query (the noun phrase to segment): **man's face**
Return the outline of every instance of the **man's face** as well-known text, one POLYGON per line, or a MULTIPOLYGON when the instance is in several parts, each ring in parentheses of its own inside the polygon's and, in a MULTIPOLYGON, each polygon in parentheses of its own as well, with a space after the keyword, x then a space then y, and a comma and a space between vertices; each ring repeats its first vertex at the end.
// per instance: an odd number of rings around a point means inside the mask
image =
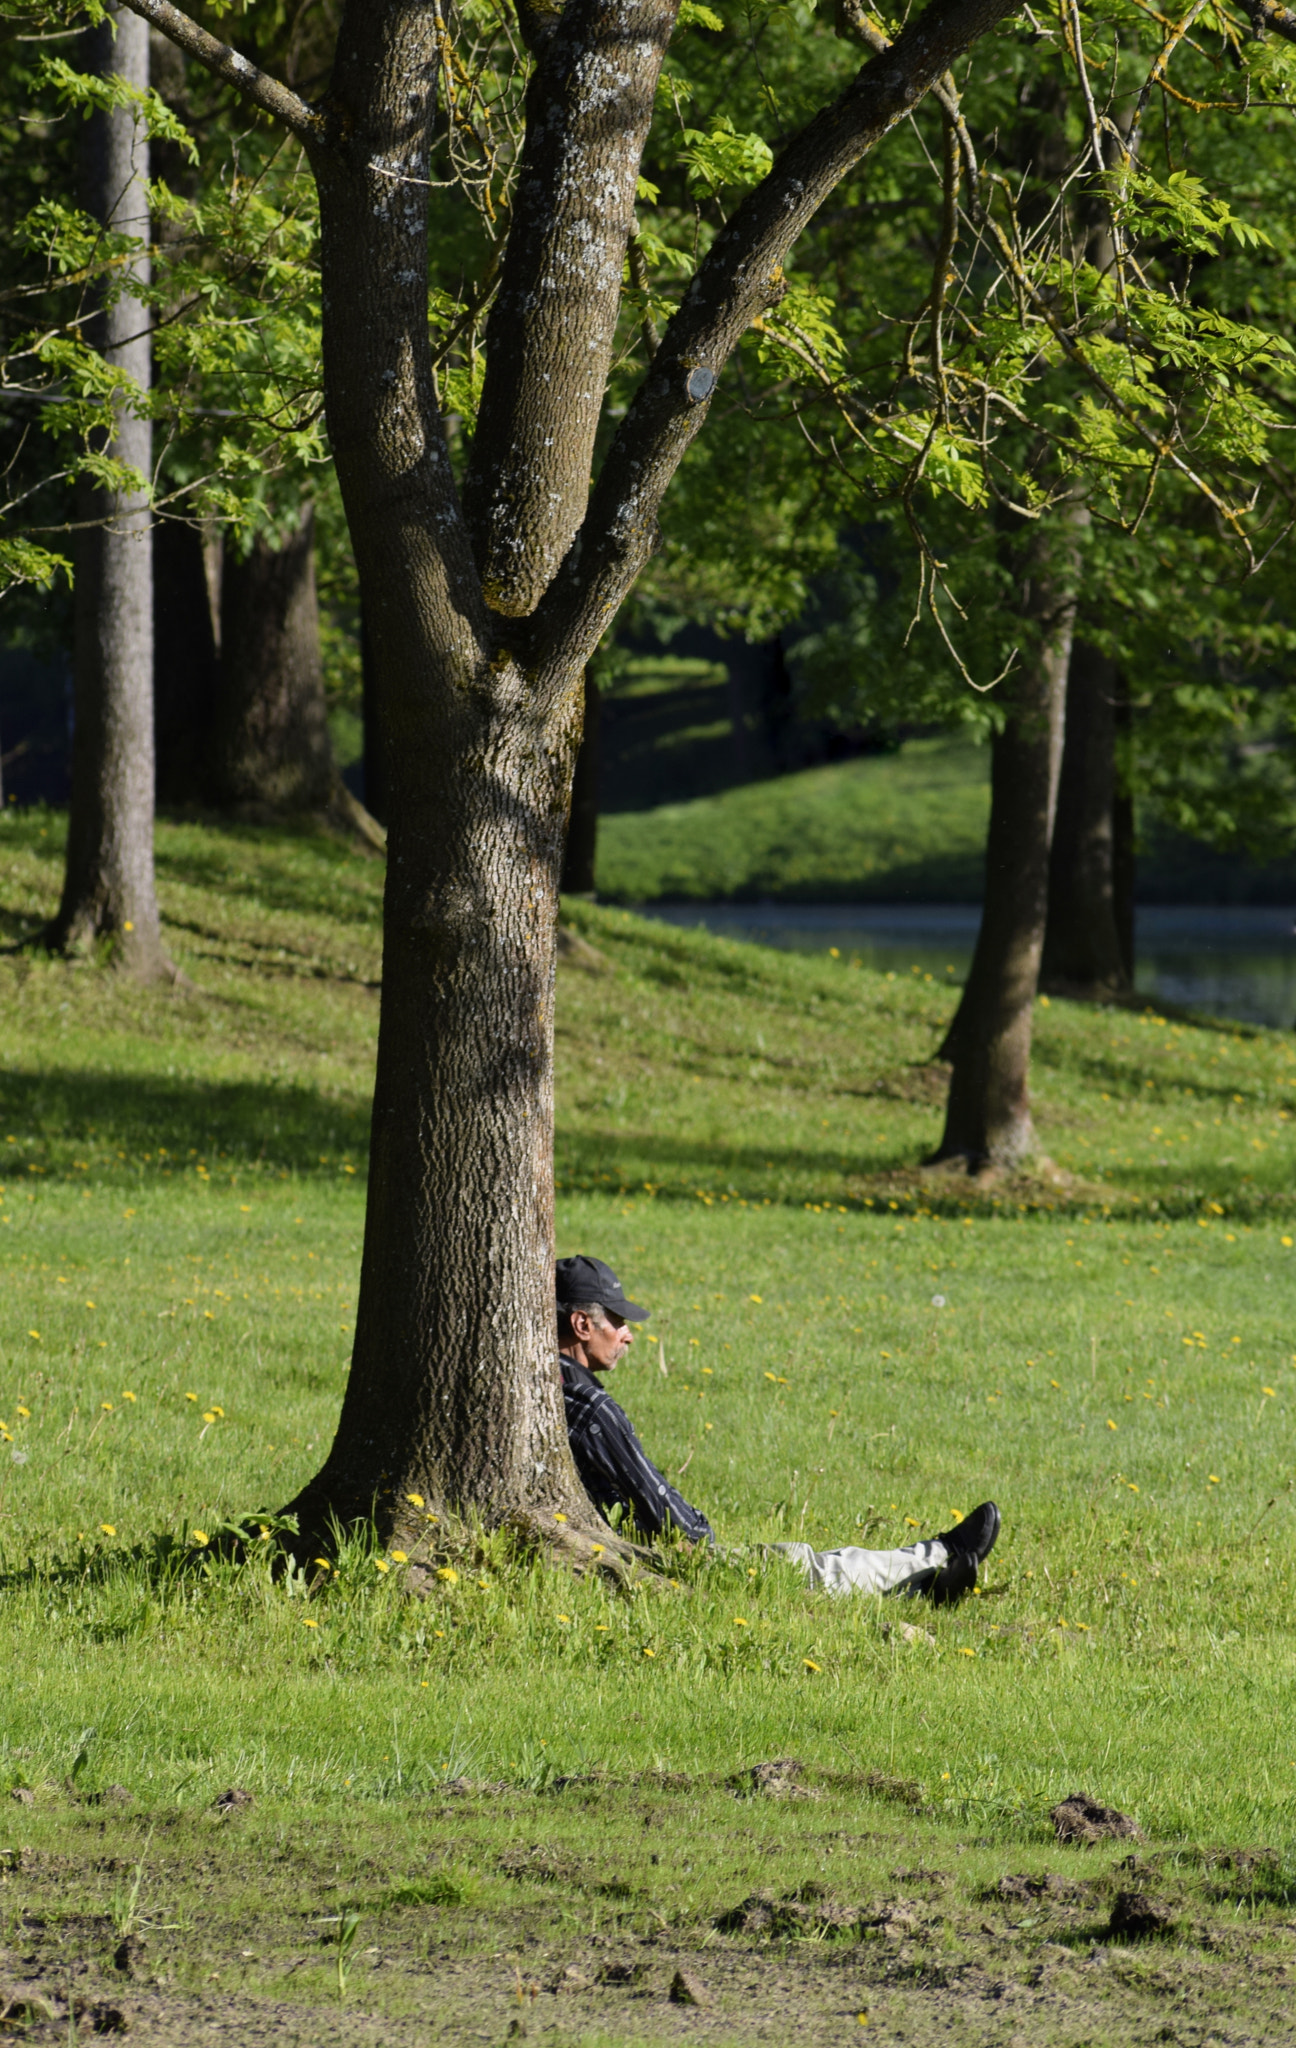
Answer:
POLYGON ((596 1372, 613 1370, 632 1344, 634 1335, 632 1327, 613 1311, 599 1310, 596 1318, 583 1311, 574 1312, 571 1318, 572 1337, 583 1353, 583 1361, 588 1370, 596 1372))

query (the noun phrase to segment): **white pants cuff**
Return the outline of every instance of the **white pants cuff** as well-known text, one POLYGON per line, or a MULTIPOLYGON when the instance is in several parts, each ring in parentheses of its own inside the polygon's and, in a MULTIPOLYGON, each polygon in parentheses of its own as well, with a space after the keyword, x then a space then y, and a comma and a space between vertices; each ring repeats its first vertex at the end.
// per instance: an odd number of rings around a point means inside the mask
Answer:
POLYGON ((924 1541, 903 1548, 879 1551, 848 1547, 821 1552, 804 1543, 786 1543, 769 1546, 806 1570, 808 1587, 842 1595, 850 1593, 886 1594, 896 1591, 921 1572, 944 1566, 949 1561, 945 1546, 938 1541, 924 1541))

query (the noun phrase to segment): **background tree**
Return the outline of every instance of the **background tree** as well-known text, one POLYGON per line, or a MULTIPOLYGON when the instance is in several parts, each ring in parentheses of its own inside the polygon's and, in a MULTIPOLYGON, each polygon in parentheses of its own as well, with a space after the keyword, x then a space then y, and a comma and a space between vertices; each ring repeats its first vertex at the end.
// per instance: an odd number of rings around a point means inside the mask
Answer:
MULTIPOLYGON (((163 951, 153 869, 154 738, 153 731, 152 553, 149 536, 152 438, 147 399, 151 378, 150 312, 139 286, 148 285, 148 134, 140 109, 127 97, 108 98, 85 124, 84 206, 119 249, 117 272, 94 324, 105 367, 114 381, 112 430, 102 437, 101 475, 83 474, 79 487, 75 616, 75 729, 67 859, 62 899, 46 938, 56 949, 79 954, 106 940, 127 971, 146 981, 173 974, 163 951)), ((85 69, 105 82, 118 79, 140 100, 149 86, 148 30, 130 11, 109 6, 102 21, 83 33, 85 69)))

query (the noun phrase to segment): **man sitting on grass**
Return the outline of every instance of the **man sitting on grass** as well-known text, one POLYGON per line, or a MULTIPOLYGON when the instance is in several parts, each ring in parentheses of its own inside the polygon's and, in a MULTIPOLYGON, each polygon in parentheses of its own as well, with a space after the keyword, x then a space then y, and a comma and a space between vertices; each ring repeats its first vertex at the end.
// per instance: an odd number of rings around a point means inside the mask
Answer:
MULTIPOLYGON (((646 1320, 649 1311, 628 1300, 614 1271, 599 1259, 577 1256, 557 1262, 556 1285, 560 1365, 569 1438, 575 1464, 588 1495, 606 1518, 618 1509, 645 1534, 656 1537, 672 1526, 691 1542, 715 1540, 705 1515, 686 1501, 647 1457, 627 1416, 594 1376, 614 1370, 633 1342, 632 1324, 646 1320)), ((805 1569, 809 1586, 836 1593, 861 1592, 924 1595, 938 1605, 955 1603, 976 1584, 978 1567, 993 1547, 1001 1524, 997 1506, 987 1501, 952 1529, 928 1541, 881 1552, 852 1547, 820 1552, 801 1542, 771 1546, 805 1569)))

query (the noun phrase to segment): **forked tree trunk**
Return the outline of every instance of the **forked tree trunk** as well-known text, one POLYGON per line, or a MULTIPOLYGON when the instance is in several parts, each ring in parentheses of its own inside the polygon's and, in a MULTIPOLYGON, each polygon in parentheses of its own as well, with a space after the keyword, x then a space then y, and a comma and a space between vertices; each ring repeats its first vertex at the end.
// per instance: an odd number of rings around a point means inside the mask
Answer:
POLYGON ((1100 1000, 1128 989, 1129 977, 1117 922, 1115 822, 1117 665, 1080 637, 1073 642, 1067 684, 1065 736, 1049 874, 1048 921, 1041 974, 1046 987, 1080 999, 1100 1000))
POLYGON ((325 401, 331 442, 358 566, 390 798, 383 985, 366 1226, 352 1368, 336 1438, 323 1468, 294 1503, 306 1540, 372 1515, 383 1538, 415 1538, 446 1505, 542 1528, 563 1517, 601 1529, 571 1460, 554 1349, 552 1033, 557 892, 588 660, 654 549, 659 503, 705 416, 718 377, 744 334, 782 293, 790 248, 841 179, 1012 6, 1014 0, 937 0, 808 123, 710 246, 590 486, 641 160, 678 0, 521 0, 515 14, 532 59, 519 173, 487 340, 485 377, 462 502, 449 464, 428 339, 427 195, 434 87, 444 59, 438 11, 410 0, 346 0, 326 104, 313 110, 162 0, 131 0, 186 48, 291 128, 309 152, 320 199, 325 401))
POLYGON ((600 732, 602 705, 601 694, 591 668, 586 667, 584 683, 583 723, 573 778, 571 803, 560 885, 563 894, 591 895, 595 892, 599 807, 600 732))
POLYGON ((222 583, 220 681, 205 762, 206 791, 213 802, 277 815, 325 810, 333 798, 337 779, 327 722, 314 561, 314 512, 307 504, 288 538, 279 545, 259 534, 245 556, 227 543, 222 583))
POLYGON ((983 912, 969 978, 940 1054, 952 1062, 944 1135, 931 1164, 964 1161, 969 1171, 1020 1166, 1036 1151, 1028 1088, 1032 1021, 1047 917, 1050 851, 1064 736, 1066 693, 1077 586, 1076 529, 1084 515, 1077 508, 1056 533, 1038 532, 1020 552, 1018 612, 1025 642, 1021 664, 1000 687, 1007 714, 992 743, 991 796, 983 912))
MULTIPOLYGON (((161 942, 153 859, 154 786, 152 561, 148 491, 105 491, 83 481, 78 490, 74 632, 74 724, 71 798, 64 886, 58 913, 43 938, 53 949, 76 954, 106 944, 115 963, 143 981, 174 976, 161 942)), ((148 283, 148 137, 129 109, 94 114, 87 123, 84 163, 84 205, 104 226, 141 240, 131 276, 148 283)), ((83 32, 82 53, 86 68, 105 76, 119 74, 140 89, 148 86, 148 28, 133 12, 111 5, 105 22, 83 32)), ((148 394, 151 362, 148 309, 128 288, 94 322, 105 360, 148 394)), ((109 453, 147 479, 151 470, 151 424, 126 399, 117 401, 109 453)))

